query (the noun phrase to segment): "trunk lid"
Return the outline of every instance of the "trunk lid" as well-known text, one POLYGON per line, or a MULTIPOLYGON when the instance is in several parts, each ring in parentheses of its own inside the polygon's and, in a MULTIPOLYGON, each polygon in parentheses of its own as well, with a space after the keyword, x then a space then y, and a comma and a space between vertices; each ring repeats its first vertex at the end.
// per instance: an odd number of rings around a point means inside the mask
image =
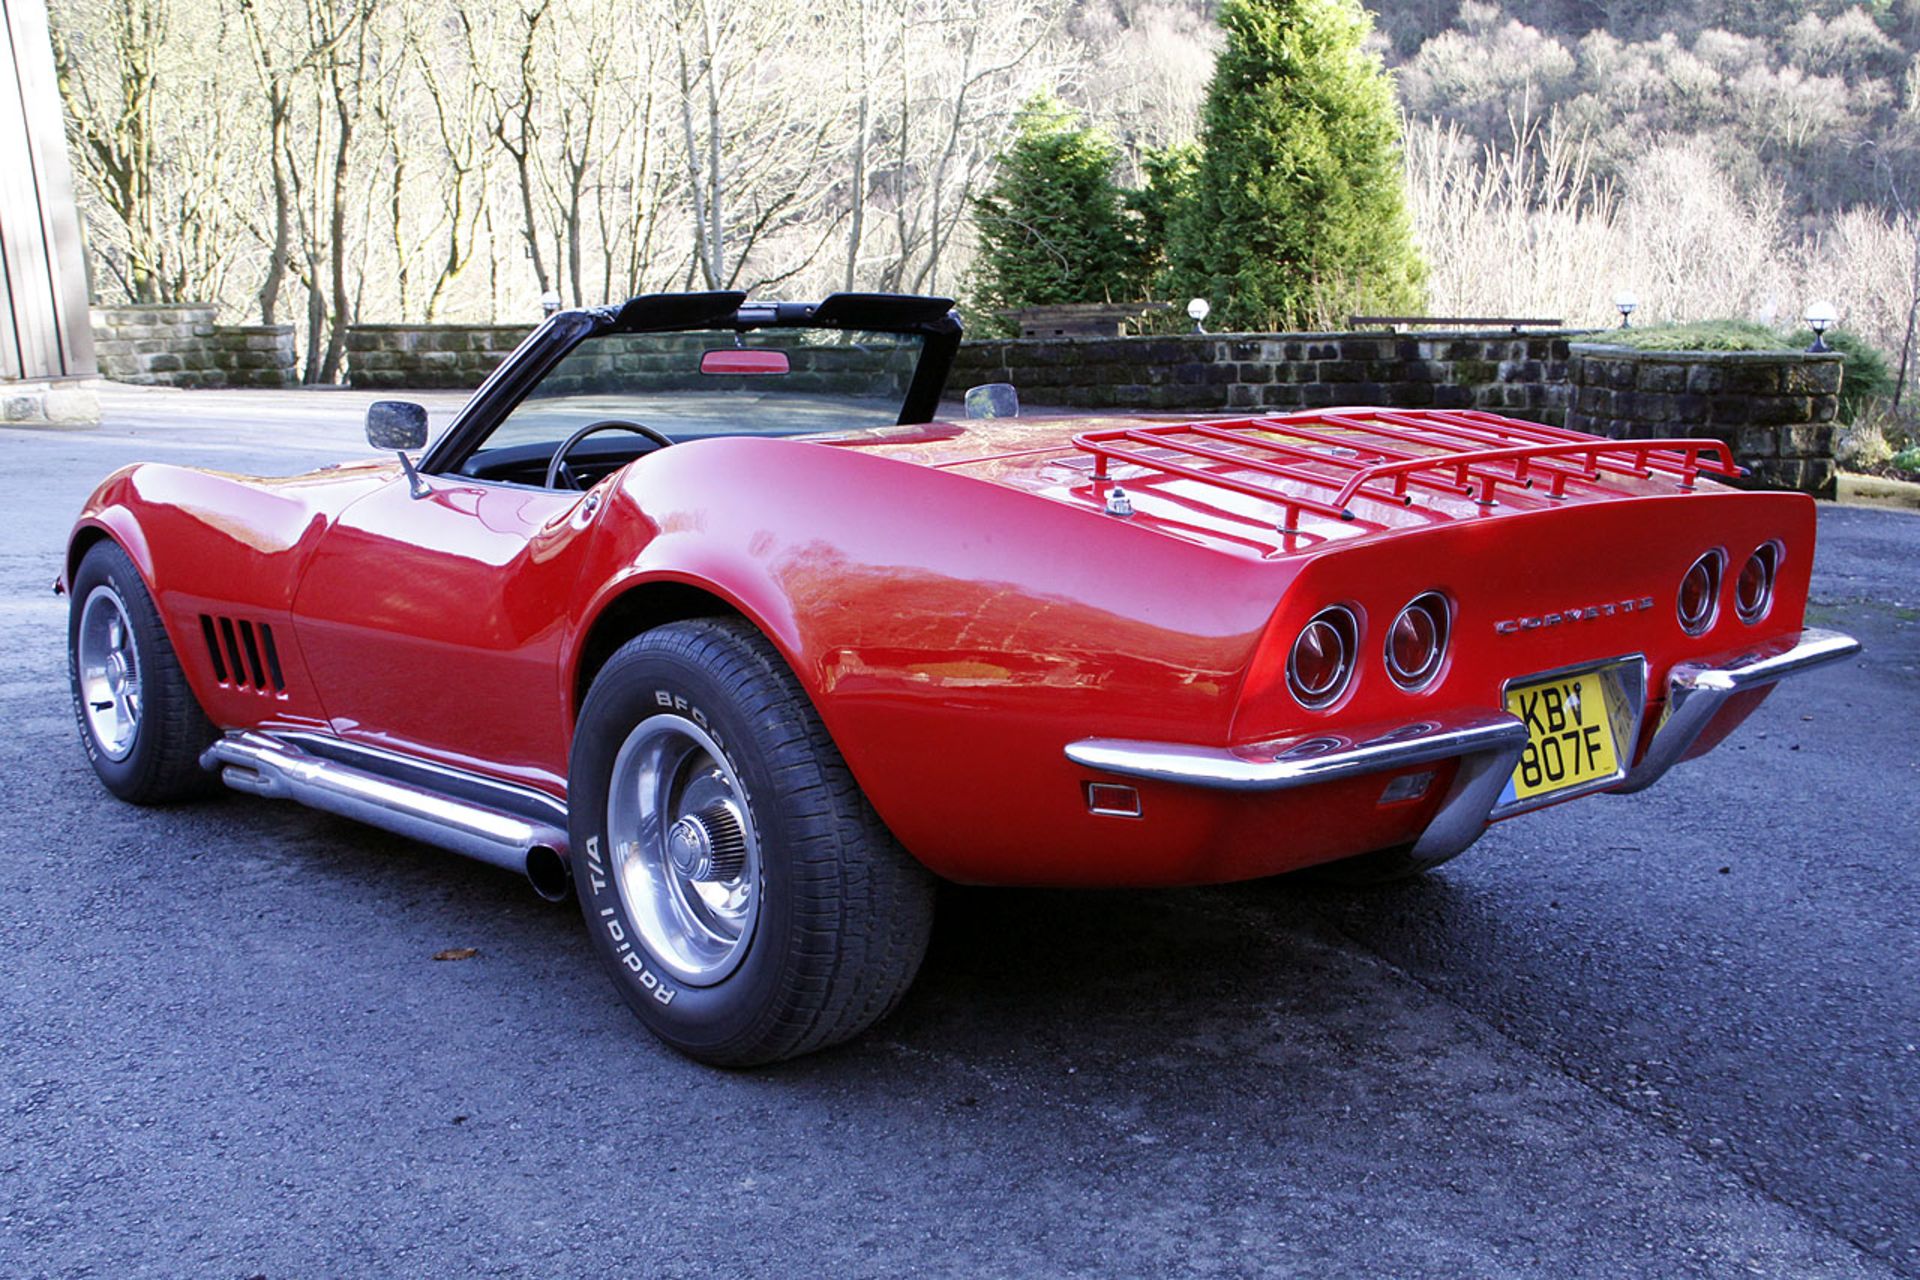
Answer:
POLYGON ((956 472, 1062 503, 1114 514, 1172 536, 1243 556, 1270 559, 1378 538, 1399 531, 1719 487, 1708 477, 1741 475, 1725 445, 1715 440, 1612 440, 1473 411, 1349 408, 1257 418, 1030 418, 913 425, 820 438, 819 443, 876 450, 887 456, 956 472))

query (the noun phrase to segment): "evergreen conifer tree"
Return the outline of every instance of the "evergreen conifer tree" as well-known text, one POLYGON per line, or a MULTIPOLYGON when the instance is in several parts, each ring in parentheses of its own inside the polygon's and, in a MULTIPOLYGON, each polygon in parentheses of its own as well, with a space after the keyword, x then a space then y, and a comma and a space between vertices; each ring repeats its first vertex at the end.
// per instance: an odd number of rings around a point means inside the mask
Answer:
POLYGON ((975 218, 980 241, 973 293, 976 304, 993 309, 1055 304, 1135 300, 1142 295, 1141 251, 1130 230, 1134 219, 1112 177, 1120 152, 1104 131, 1082 125, 1076 113, 1048 94, 1029 100, 1017 118, 1013 142, 1001 158, 998 176, 976 205, 975 218))
POLYGON ((1167 238, 1172 291, 1209 297, 1219 328, 1275 329, 1343 321, 1347 309, 1399 311, 1422 305, 1424 267, 1413 245, 1400 160, 1400 122, 1391 80, 1363 43, 1372 23, 1357 0, 1225 0, 1219 18, 1227 37, 1203 106, 1202 154, 1189 195, 1171 219, 1167 238))

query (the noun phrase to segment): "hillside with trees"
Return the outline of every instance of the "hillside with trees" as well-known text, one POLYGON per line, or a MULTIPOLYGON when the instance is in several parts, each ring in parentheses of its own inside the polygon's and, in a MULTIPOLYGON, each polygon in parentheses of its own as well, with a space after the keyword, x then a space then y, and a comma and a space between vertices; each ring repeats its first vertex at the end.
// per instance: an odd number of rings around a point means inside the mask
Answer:
MULTIPOLYGON (((1015 143, 1023 105, 1049 93, 1107 140, 1132 235, 1162 254, 1182 241, 1167 185, 1189 177, 1223 38, 1216 5, 1189 0, 530 0, 475 6, 449 0, 54 0, 56 52, 100 300, 215 300, 228 319, 290 321, 302 329, 306 377, 337 379, 349 322, 530 317, 549 289, 571 305, 657 289, 728 285, 795 297, 844 287, 958 292, 976 311, 997 302, 974 269, 987 197, 1015 143)), ((1527 313, 1606 323, 1617 289, 1637 291, 1646 317, 1792 319, 1815 293, 1830 295, 1852 326, 1897 353, 1912 324, 1920 246, 1920 0, 1746 0, 1730 6, 1557 0, 1504 10, 1479 0, 1383 4, 1361 51, 1393 73, 1404 203, 1431 313, 1527 313)), ((1164 274, 1141 291, 1192 284, 1164 274)))

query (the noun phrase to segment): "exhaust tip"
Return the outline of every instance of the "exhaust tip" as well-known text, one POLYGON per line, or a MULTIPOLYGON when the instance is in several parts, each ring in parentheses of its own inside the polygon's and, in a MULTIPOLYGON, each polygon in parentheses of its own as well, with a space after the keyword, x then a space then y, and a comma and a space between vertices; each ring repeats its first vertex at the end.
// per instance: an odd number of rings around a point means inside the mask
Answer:
POLYGON ((551 902, 565 901, 572 891, 572 879, 566 859, 553 847, 546 845, 535 845, 528 850, 525 874, 531 886, 540 897, 551 902))

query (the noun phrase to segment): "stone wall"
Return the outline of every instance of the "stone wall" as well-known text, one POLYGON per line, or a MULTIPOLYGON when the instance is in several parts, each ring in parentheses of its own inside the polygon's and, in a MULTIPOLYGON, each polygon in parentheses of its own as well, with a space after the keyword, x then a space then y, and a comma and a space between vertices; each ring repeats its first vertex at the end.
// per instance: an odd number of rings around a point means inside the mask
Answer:
POLYGON ((212 374, 224 374, 226 385, 237 387, 283 387, 296 385, 298 378, 293 326, 289 325, 216 325, 212 337, 212 374))
POLYGON ((96 355, 101 375, 116 382, 187 387, 281 387, 293 385, 297 379, 293 328, 289 325, 220 325, 215 322, 216 310, 211 304, 150 304, 94 308, 92 315, 96 355))
MULTIPOLYGON (((356 325, 347 334, 349 383, 357 389, 474 389, 533 331, 531 326, 406 325, 356 325)), ((716 344, 713 334, 649 334, 599 342, 590 360, 578 355, 569 361, 564 377, 558 370, 542 383, 547 389, 573 393, 609 389, 642 380, 652 389, 714 389, 716 376, 698 372, 700 353, 716 344)), ((905 396, 913 371, 911 352, 890 357, 840 346, 787 347, 792 372, 779 380, 781 389, 792 392, 845 393, 905 396)))
MULTIPOLYGON (((702 354, 727 340, 710 333, 612 335, 596 339, 592 346, 578 348, 540 380, 540 394, 609 394, 623 391, 723 391, 752 385, 756 375, 702 374, 702 354)), ((907 395, 918 357, 918 345, 911 337, 889 347, 883 339, 871 336, 857 346, 836 343, 779 345, 789 361, 788 373, 760 384, 787 394, 822 394, 902 401, 907 395)))
POLYGON ((1798 352, 1712 353, 1644 352, 1594 341, 1595 331, 1504 332, 1202 335, 1081 340, 998 340, 964 345, 951 384, 956 392, 979 382, 1012 382, 1031 405, 1153 411, 1287 411, 1341 405, 1475 408, 1617 438, 1708 437, 1727 441, 1757 487, 1795 489, 1827 497, 1834 492, 1833 430, 1841 357, 1798 352))
POLYGON ((349 383, 356 389, 474 389, 534 330, 532 325, 477 326, 472 325, 357 325, 348 327, 346 342, 349 383))
MULTIPOLYGON (((1477 407, 1562 423, 1571 392, 1566 370, 1569 336, 1591 331, 1436 333, 1401 335, 1376 332, 1296 335, 1194 335, 1098 339, 998 340, 963 344, 949 386, 956 391, 979 382, 1010 381, 1034 404, 1109 409, 1215 410, 1316 408, 1339 404, 1374 404, 1401 407, 1477 407)), ((532 326, 358 325, 347 330, 349 379, 356 389, 471 389, 480 383, 530 331, 532 326)))
MULTIPOLYGON (((1378 330, 1319 334, 1190 334, 1150 337, 991 340, 963 344, 948 388, 953 396, 978 383, 1012 382, 1032 406, 1124 411, 1279 412, 1344 405, 1480 409, 1617 437, 1706 436, 1727 440, 1758 486, 1833 492, 1832 428, 1840 358, 1799 353, 1656 353, 1608 346, 1591 330, 1388 333, 1378 330)), ((362 326, 347 331, 351 385, 371 389, 472 389, 530 332, 531 326, 362 326)))
POLYGON ((1833 443, 1842 357, 1837 353, 1781 352, 1672 352, 1646 351, 1580 341, 1572 344, 1574 393, 1567 426, 1615 438, 1711 438, 1726 441, 1740 463, 1750 468, 1754 487, 1792 489, 1832 498, 1836 485, 1833 443))
POLYGON ((1482 408, 1555 424, 1563 423, 1570 398, 1567 370, 1570 337, 1591 331, 1548 331, 1523 334, 1503 330, 1396 334, 1382 331, 1275 335, 1184 335, 1081 340, 1002 340, 968 343, 962 349, 950 385, 957 390, 981 382, 1009 381, 1033 404, 1104 409, 1285 411, 1343 405, 1371 405, 1410 408, 1482 408))

